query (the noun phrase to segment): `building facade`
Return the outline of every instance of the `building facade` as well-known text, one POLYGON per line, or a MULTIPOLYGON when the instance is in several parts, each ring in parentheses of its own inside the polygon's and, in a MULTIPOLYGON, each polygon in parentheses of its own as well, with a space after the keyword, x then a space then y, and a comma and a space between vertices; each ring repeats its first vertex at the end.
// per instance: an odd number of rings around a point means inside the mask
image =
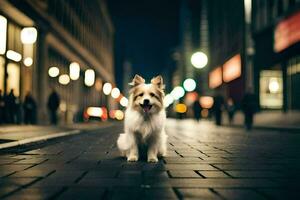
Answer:
POLYGON ((264 109, 274 109, 291 110, 300 109, 300 93, 298 88, 300 84, 300 0, 276 0, 272 1, 264 0, 253 0, 252 3, 252 36, 255 42, 254 67, 255 89, 260 107, 264 109))
POLYGON ((0 2, 0 23, 1 29, 0 48, 0 89, 7 93, 13 88, 15 93, 22 101, 27 92, 31 92, 36 100, 38 105, 38 118, 40 123, 47 122, 47 104, 48 96, 53 88, 59 93, 61 99, 60 108, 60 114, 61 122, 72 122, 88 106, 103 106, 107 107, 113 104, 111 98, 102 94, 101 89, 103 82, 109 82, 114 85, 113 43, 114 33, 114 29, 104 1, 100 0, 81 1, 77 0, 4 0, 0 2))
POLYGON ((245 34, 244 25, 244 6, 243 1, 238 0, 226 1, 219 1, 213 0, 208 2, 207 10, 208 14, 209 34, 209 55, 210 53, 208 69, 209 71, 208 77, 209 87, 215 93, 222 94, 226 99, 231 97, 236 104, 240 104, 244 94, 245 89, 245 69, 244 32, 245 34))

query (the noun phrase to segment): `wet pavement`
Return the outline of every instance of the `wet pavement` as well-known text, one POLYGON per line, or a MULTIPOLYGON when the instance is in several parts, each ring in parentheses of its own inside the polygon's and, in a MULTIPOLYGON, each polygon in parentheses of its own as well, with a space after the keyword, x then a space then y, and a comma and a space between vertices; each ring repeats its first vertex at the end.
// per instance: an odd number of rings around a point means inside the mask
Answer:
POLYGON ((135 163, 128 163, 125 159, 121 158, 115 144, 118 135, 122 130, 122 124, 116 124, 112 127, 108 127, 75 136, 64 138, 41 145, 32 146, 0 153, 0 197, 8 199, 186 199, 190 198, 201 199, 277 199, 298 198, 297 191, 300 187, 298 180, 300 176, 300 134, 294 132, 290 133, 281 131, 261 130, 246 132, 242 129, 225 127, 216 127, 209 122, 203 122, 197 123, 191 120, 178 121, 174 120, 168 120, 167 131, 169 136, 168 155, 155 164, 148 163, 143 160, 135 163))

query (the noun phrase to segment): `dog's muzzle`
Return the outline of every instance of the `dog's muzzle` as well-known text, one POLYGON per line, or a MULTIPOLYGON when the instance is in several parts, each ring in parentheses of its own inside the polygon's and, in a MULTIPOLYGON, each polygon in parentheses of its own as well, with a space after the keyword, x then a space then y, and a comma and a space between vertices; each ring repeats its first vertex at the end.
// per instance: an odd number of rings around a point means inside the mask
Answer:
POLYGON ((149 101, 150 100, 144 100, 143 104, 140 104, 140 105, 145 113, 148 113, 152 107, 152 106, 149 101))

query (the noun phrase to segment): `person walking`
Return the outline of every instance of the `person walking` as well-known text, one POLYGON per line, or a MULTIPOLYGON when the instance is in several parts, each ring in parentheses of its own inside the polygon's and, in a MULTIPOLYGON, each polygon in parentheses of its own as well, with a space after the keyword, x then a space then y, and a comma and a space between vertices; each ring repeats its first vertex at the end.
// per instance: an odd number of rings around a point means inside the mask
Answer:
POLYGON ((233 98, 229 98, 227 101, 226 108, 228 114, 229 124, 231 125, 233 122, 234 115, 236 110, 235 105, 232 99, 233 98))
POLYGON ((57 111, 59 107, 60 103, 60 98, 58 94, 55 90, 54 88, 49 96, 48 101, 48 103, 47 104, 50 115, 50 120, 51 124, 56 125, 57 123, 57 111))
POLYGON ((194 117, 196 120, 197 121, 199 121, 201 118, 201 109, 202 109, 198 98, 194 101, 193 105, 194 117))
POLYGON ((253 125, 253 118, 255 113, 257 109, 256 101, 255 99, 255 95, 251 92, 246 92, 244 96, 242 102, 242 108, 244 115, 244 123, 245 127, 247 130, 251 130, 253 125))
POLYGON ((9 123, 15 123, 16 121, 16 113, 17 109, 16 98, 14 94, 14 89, 11 89, 10 93, 6 96, 5 101, 5 109, 7 121, 9 123))
POLYGON ((35 124, 36 120, 36 103, 30 92, 27 92, 27 93, 24 100, 23 104, 24 114, 24 123, 27 124, 35 124))
POLYGON ((219 94, 215 96, 214 99, 213 111, 215 116, 215 120, 216 120, 215 122, 217 126, 220 126, 222 122, 222 110, 224 103, 224 98, 219 94))
POLYGON ((4 94, 2 94, 2 90, 0 90, 0 124, 3 124, 5 121, 5 101, 4 94))

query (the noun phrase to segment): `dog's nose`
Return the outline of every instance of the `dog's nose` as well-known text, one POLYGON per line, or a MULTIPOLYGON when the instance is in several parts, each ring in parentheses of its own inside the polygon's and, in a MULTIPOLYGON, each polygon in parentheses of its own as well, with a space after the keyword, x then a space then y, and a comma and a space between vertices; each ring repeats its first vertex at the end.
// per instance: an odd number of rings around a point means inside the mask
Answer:
POLYGON ((149 105, 150 103, 149 99, 144 99, 143 105, 144 104, 145 105, 149 105))

